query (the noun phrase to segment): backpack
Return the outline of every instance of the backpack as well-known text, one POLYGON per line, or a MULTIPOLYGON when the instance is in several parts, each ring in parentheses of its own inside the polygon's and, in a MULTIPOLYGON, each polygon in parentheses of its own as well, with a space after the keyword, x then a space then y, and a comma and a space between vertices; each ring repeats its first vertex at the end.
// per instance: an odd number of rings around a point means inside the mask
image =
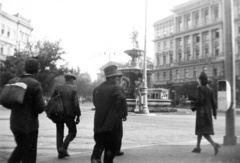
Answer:
POLYGON ((46 112, 48 118, 52 120, 55 123, 59 123, 57 122, 62 121, 63 117, 63 106, 61 96, 61 90, 59 91, 57 95, 53 97, 48 101, 45 112, 46 112))
POLYGON ((0 104, 7 108, 11 109, 13 107, 11 106, 21 105, 23 104, 25 95, 26 93, 27 85, 25 83, 21 82, 19 82, 20 78, 16 80, 15 83, 7 84, 5 84, 1 92, 0 97, 0 104))

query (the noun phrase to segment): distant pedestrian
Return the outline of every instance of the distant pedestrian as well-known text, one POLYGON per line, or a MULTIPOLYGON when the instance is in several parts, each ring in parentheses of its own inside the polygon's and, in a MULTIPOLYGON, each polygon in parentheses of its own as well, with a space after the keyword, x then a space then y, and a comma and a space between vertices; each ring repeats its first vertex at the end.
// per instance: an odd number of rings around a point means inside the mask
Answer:
MULTIPOLYGON (((8 163, 20 163, 18 162, 27 163, 35 163, 37 156, 37 147, 38 133, 39 125, 38 114, 42 113, 45 107, 45 103, 43 97, 43 93, 41 85, 35 78, 35 77, 38 72, 39 68, 39 64, 38 59, 30 58, 25 60, 25 72, 20 78, 19 82, 26 83, 27 87, 23 105, 19 106, 12 106, 11 109, 10 124, 10 128, 12 131, 17 145, 9 158, 8 163)), ((14 78, 9 81, 10 84, 16 82, 16 78, 14 78)))
POLYGON ((57 143, 58 158, 61 159, 70 156, 67 150, 70 143, 76 136, 77 132, 77 128, 76 126, 80 121, 81 112, 78 99, 78 95, 76 85, 75 87, 73 81, 77 79, 76 78, 73 74, 69 73, 68 72, 65 76, 64 75, 66 84, 56 86, 52 95, 52 97, 56 96, 60 91, 63 107, 64 113, 62 121, 56 123, 57 133, 57 143), (68 129, 68 135, 67 135, 64 140, 64 125, 65 123, 68 129))
POLYGON ((196 101, 193 102, 194 106, 195 109, 191 109, 194 111, 196 110, 196 124, 195 133, 197 136, 197 143, 196 148, 194 148, 192 152, 196 153, 200 153, 201 151, 200 145, 202 137, 203 136, 210 142, 214 149, 215 153, 215 155, 218 154, 220 146, 219 144, 215 143, 212 139, 210 135, 214 135, 212 116, 212 114, 216 120, 217 116, 217 111, 216 104, 214 99, 213 90, 208 84, 208 78, 205 72, 202 72, 199 77, 199 85, 197 88, 197 93, 198 95, 196 101))
MULTIPOLYGON (((122 142, 123 134, 123 121, 126 121, 127 119, 128 112, 127 108, 127 104, 126 100, 122 103, 121 104, 120 109, 121 107, 118 123, 118 131, 119 129, 118 134, 119 132, 118 137, 116 152, 116 156, 120 156, 125 154, 123 153, 125 152, 121 151, 122 142)), ((122 92, 125 96, 125 91, 122 86, 122 92)))
POLYGON ((127 117, 122 117, 122 106, 126 103, 126 99, 125 95, 122 90, 124 89, 120 85, 122 74, 121 72, 117 71, 117 67, 114 65, 109 65, 104 70, 106 81, 104 82, 94 89, 93 94, 93 103, 95 107, 94 128, 94 135, 95 145, 92 153, 91 160, 92 163, 101 163, 101 157, 104 150, 104 163, 112 163, 116 153, 117 146, 119 135, 119 129, 118 124, 121 119, 127 117))

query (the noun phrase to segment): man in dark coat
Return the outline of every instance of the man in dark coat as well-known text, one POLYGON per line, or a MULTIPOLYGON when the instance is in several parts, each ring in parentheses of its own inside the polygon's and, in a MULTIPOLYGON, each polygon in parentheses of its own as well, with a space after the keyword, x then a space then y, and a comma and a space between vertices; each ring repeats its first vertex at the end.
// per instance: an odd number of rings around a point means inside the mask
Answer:
POLYGON ((67 151, 69 144, 76 136, 77 132, 77 128, 76 126, 80 121, 81 112, 78 99, 78 95, 76 86, 73 85, 73 81, 77 78, 72 74, 69 73, 65 75, 65 80, 67 82, 63 85, 58 85, 54 90, 52 97, 54 97, 58 94, 60 93, 63 104, 63 107, 64 113, 62 121, 56 123, 57 133, 57 142, 58 158, 61 159, 65 157, 69 157, 69 155, 67 151), (64 122, 68 128, 69 132, 64 141, 63 142, 64 136, 64 122))
POLYGON ((118 125, 120 120, 127 118, 122 113, 122 106, 126 103, 126 99, 125 95, 122 90, 124 89, 120 85, 122 74, 121 72, 117 71, 117 67, 114 65, 110 65, 104 69, 105 76, 107 80, 93 90, 93 103, 95 107, 94 128, 94 135, 95 145, 92 153, 91 160, 92 163, 101 163, 101 156, 104 150, 104 163, 112 163, 116 153, 118 140, 119 136, 119 129, 118 125))
POLYGON ((38 130, 39 126, 38 115, 44 111, 45 106, 41 84, 35 79, 35 76, 38 72, 39 67, 39 63, 35 58, 30 58, 25 61, 25 73, 19 79, 15 78, 9 81, 9 83, 13 83, 17 81, 25 83, 27 87, 23 105, 19 106, 12 106, 11 109, 10 123, 10 127, 14 135, 17 146, 12 153, 7 163, 14 163, 18 162, 29 163, 35 163, 37 155, 37 148, 38 130))

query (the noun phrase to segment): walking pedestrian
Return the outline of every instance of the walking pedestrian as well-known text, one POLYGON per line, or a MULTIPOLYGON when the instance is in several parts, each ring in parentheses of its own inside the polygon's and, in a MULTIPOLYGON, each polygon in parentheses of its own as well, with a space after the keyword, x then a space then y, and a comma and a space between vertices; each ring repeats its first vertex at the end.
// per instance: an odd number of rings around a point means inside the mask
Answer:
POLYGON ((64 113, 63 116, 62 120, 56 123, 57 132, 56 141, 57 148, 58 154, 58 158, 61 159, 70 156, 67 150, 70 143, 76 136, 77 132, 77 128, 76 126, 80 121, 81 112, 78 99, 78 95, 76 86, 74 86, 74 80, 76 80, 76 78, 73 74, 69 73, 68 73, 64 76, 65 78, 65 84, 56 86, 56 87, 53 92, 52 97, 56 96, 59 92, 62 100, 64 113), (64 125, 65 123, 68 129, 68 135, 67 135, 64 140, 64 125))
POLYGON ((41 85, 35 78, 38 72, 39 68, 39 63, 37 59, 32 58, 28 58, 25 62, 24 73, 20 78, 20 80, 16 78, 11 79, 8 83, 15 83, 16 81, 25 83, 27 86, 26 93, 24 97, 24 103, 20 106, 12 106, 11 109, 10 124, 10 128, 12 131, 17 145, 9 158, 8 163, 16 163, 20 162, 25 163, 35 163, 37 156, 37 146, 38 134, 39 124, 38 115, 44 111, 45 105, 43 97, 43 93, 41 85))
POLYGON ((95 107, 94 128, 94 135, 95 145, 91 157, 91 163, 101 163, 101 157, 104 150, 104 163, 112 163, 116 153, 117 146, 119 135, 119 130, 118 123, 121 118, 127 118, 122 116, 122 106, 126 103, 126 99, 125 95, 122 90, 124 89, 120 85, 121 78, 123 74, 117 70, 117 66, 113 65, 109 65, 104 69, 104 73, 107 80, 94 89, 93 94, 93 103, 95 107))
POLYGON ((191 109, 194 111, 196 110, 196 122, 195 133, 197 136, 197 143, 196 148, 195 148, 191 151, 195 153, 200 153, 201 151, 200 145, 202 137, 203 136, 210 142, 214 149, 216 155, 218 154, 220 146, 219 144, 214 142, 211 137, 210 135, 214 135, 212 116, 212 114, 216 120, 217 118, 217 113, 216 104, 214 99, 213 90, 208 84, 208 79, 207 75, 204 71, 200 74, 199 79, 199 85, 197 88, 197 93, 198 97, 197 97, 196 101, 193 102, 194 106, 195 109, 191 109))

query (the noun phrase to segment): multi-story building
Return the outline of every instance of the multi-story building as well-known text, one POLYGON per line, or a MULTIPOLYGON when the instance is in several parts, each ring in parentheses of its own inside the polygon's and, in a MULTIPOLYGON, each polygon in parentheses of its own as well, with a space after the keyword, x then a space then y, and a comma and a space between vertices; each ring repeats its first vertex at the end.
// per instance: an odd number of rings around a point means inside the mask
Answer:
MULTIPOLYGON (((202 71, 206 71, 210 78, 218 77, 224 75, 224 62, 225 58, 224 49, 225 48, 223 34, 223 0, 191 0, 173 8, 173 14, 154 23, 154 30, 155 34, 154 42, 155 46, 154 63, 154 70, 153 83, 154 87, 163 87, 169 84, 177 86, 190 81, 196 81, 196 79, 202 71)), ((235 26, 234 24, 235 31, 236 73, 238 78, 240 75, 240 5, 240 0, 234 0, 234 14, 235 26)))
POLYGON ((5 12, 1 9, 2 4, 0 2, 0 61, 5 60, 6 56, 13 55, 15 51, 19 51, 23 50, 26 46, 29 40, 30 35, 34 28, 30 25, 31 21, 23 17, 19 14, 14 15, 10 15, 5 12))

